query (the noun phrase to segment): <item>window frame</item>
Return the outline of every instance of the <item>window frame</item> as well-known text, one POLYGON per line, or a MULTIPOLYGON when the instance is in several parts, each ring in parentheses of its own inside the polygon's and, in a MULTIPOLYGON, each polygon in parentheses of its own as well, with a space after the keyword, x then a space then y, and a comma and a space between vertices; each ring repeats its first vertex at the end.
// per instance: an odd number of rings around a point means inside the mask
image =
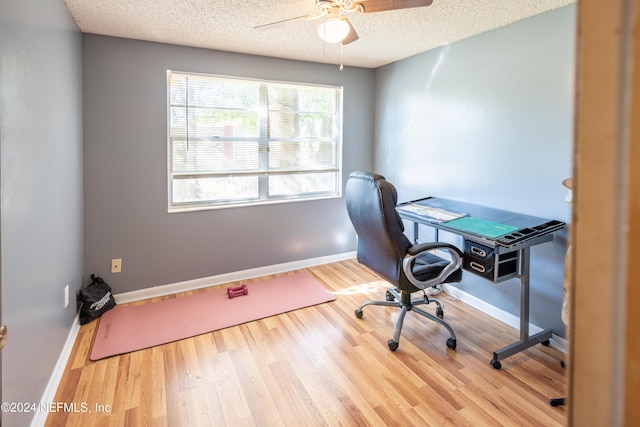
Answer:
MULTIPOLYGON (((167 94, 167 180, 168 212, 173 213, 286 203, 338 198, 342 198, 343 150, 343 114, 344 88, 340 86, 300 82, 281 81, 202 73, 167 70, 166 74, 167 94), (224 173, 215 174, 198 172, 188 173, 175 173, 174 166, 172 131, 172 109, 171 78, 172 74, 219 80, 229 80, 233 82, 256 82, 259 86, 259 91, 267 91, 259 94, 258 121, 258 157, 259 167, 257 171, 242 173, 229 173, 228 176, 252 175, 258 177, 258 194, 257 198, 235 200, 229 199, 218 201, 205 200, 201 201, 174 202, 174 179, 189 179, 195 176, 201 177, 224 176, 224 173), (292 88, 324 88, 334 90, 336 96, 334 117, 335 143, 332 153, 335 157, 335 167, 312 169, 298 168, 283 170, 269 170, 268 162, 269 154, 269 146, 270 142, 289 141, 293 138, 271 138, 269 134, 269 114, 274 111, 267 104, 269 86, 284 86, 292 88), (288 195, 269 195, 269 177, 281 175, 293 175, 324 172, 335 174, 335 188, 329 191, 300 193, 288 195)), ((237 141, 248 138, 231 138, 237 141)), ((187 133, 186 141, 190 140, 187 133)))

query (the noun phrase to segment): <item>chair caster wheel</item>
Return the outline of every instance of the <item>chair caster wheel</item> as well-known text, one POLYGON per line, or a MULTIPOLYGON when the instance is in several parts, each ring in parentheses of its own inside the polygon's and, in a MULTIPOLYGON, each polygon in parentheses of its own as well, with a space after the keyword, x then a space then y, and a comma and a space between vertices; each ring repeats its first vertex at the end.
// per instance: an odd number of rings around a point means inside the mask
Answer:
POLYGON ((541 342, 542 345, 545 346, 549 346, 550 344, 550 340, 547 339, 547 340, 541 342))
POLYGON ((395 299, 394 295, 389 291, 386 291, 385 297, 386 301, 394 301, 395 299))
POLYGON ((457 343, 456 339, 452 338, 448 338, 446 343, 447 347, 453 350, 457 349, 456 348, 457 343))
POLYGON ((389 349, 392 351, 396 351, 398 347, 399 343, 394 341, 391 338, 388 342, 389 349))
POLYGON ((444 317, 444 313, 442 308, 441 307, 437 307, 436 312, 437 317, 442 318, 444 317))
POLYGON ((356 308, 355 313, 356 318, 361 319, 363 316, 363 311, 361 309, 357 309, 356 308))
POLYGON ((493 359, 490 361, 490 365, 495 369, 501 369, 501 363, 495 359, 493 359))

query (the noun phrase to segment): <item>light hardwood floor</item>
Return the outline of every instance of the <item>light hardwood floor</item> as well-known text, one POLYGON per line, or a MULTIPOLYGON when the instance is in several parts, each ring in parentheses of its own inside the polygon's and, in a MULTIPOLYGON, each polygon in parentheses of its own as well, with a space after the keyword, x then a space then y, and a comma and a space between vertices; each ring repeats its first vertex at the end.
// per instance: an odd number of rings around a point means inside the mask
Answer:
POLYGON ((352 260, 305 269, 337 296, 336 301, 307 308, 137 352, 93 362, 87 359, 98 321, 82 326, 55 398, 56 402, 74 403, 80 410, 85 403, 90 411, 50 413, 46 426, 384 426, 563 426, 566 421, 566 408, 552 408, 547 399, 566 395, 565 373, 559 364, 564 354, 552 348, 540 345, 506 359, 500 371, 488 366, 493 351, 518 339, 517 331, 459 301, 442 294, 439 299, 444 303, 445 318, 457 333, 457 348, 455 352, 446 347, 447 332, 442 326, 411 313, 407 314, 398 350, 392 353, 385 344, 391 336, 398 310, 376 306, 365 307, 363 319, 355 319, 354 309, 366 299, 383 299, 387 284, 369 270, 352 260))

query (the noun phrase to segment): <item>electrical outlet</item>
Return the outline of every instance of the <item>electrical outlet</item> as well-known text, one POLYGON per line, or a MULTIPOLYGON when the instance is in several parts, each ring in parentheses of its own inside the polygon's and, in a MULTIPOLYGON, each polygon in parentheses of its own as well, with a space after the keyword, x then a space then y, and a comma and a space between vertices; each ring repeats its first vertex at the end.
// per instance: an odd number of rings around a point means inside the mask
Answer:
POLYGON ((70 299, 69 294, 69 285, 67 284, 64 289, 64 308, 67 308, 70 299))
POLYGON ((120 273, 122 270, 122 259, 112 259, 111 269, 111 273, 120 273))

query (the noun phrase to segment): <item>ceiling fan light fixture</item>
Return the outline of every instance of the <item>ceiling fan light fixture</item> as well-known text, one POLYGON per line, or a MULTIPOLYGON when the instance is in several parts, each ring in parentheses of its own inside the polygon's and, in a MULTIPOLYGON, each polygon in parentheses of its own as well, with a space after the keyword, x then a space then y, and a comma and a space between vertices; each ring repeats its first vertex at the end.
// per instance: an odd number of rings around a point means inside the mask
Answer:
POLYGON ((330 43, 336 43, 341 41, 346 38, 350 31, 350 26, 347 21, 343 18, 329 18, 321 24, 318 28, 318 34, 325 42, 330 43))

